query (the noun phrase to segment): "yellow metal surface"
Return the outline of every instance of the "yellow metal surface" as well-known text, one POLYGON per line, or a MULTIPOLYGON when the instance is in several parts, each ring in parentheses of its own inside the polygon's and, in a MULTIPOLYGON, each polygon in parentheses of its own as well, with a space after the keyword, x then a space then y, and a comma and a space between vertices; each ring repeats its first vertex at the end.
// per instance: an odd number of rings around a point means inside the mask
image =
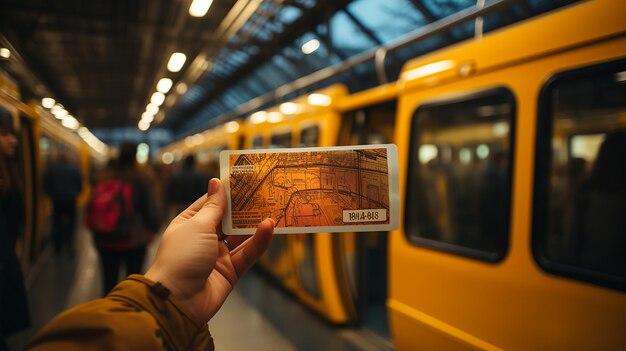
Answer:
POLYGON ((619 1, 588 1, 486 36, 483 40, 459 45, 406 65, 408 70, 436 61, 451 60, 458 62, 475 59, 477 69, 468 76, 449 77, 429 85, 407 82, 400 98, 395 140, 399 147, 401 193, 405 194, 412 113, 419 105, 446 96, 503 86, 513 91, 517 105, 510 241, 507 255, 501 263, 491 264, 409 244, 402 229, 392 233, 390 249, 390 293, 388 302, 394 341, 398 350, 433 349, 491 349, 532 350, 543 349, 566 350, 621 349, 626 342, 623 327, 626 323, 626 295, 622 292, 548 274, 538 267, 531 254, 531 224, 537 100, 540 89, 551 76, 558 72, 626 56, 625 22, 626 3, 619 1))

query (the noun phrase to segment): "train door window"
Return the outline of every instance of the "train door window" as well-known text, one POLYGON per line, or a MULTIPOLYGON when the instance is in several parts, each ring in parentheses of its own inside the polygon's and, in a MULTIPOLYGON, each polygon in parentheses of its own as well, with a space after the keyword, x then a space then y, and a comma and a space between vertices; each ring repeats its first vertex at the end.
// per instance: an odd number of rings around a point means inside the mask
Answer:
POLYGON ((533 252, 540 265, 548 272, 626 291, 626 167, 626 66, 626 59, 557 74, 541 91, 538 122, 533 229, 533 252))
POLYGON ((263 136, 260 135, 255 137, 254 138, 252 141, 252 148, 255 149, 263 148, 264 144, 264 140, 263 136))
POLYGON ((300 147, 314 147, 319 145, 319 126, 315 125, 306 128, 301 131, 300 143, 300 147))
MULTIPOLYGON (((302 287, 312 296, 318 298, 320 297, 317 273, 315 262, 316 253, 315 246, 314 234, 298 234, 301 240, 297 241, 296 250, 296 260, 299 280, 302 287)), ((319 145, 319 125, 312 125, 301 130, 299 147, 314 147, 319 145)))
POLYGON ((496 88, 473 93, 453 99, 420 106, 415 112, 412 124, 406 203, 405 229, 409 240, 416 244, 457 254, 493 262, 501 260, 505 256, 508 243, 511 190, 513 131, 515 111, 515 100, 511 91, 505 88, 496 88))
MULTIPOLYGON (((342 234, 338 239, 340 250, 339 259, 345 292, 351 299, 359 322, 368 330, 385 339, 391 339, 386 306, 388 294, 387 255, 388 234, 384 232, 368 232, 355 235, 342 234)), ((348 112, 343 115, 338 138, 338 145, 377 144, 388 143, 392 140, 397 106, 397 100, 394 99, 348 112)))
POLYGON ((270 148, 288 148, 292 146, 292 134, 293 133, 289 132, 288 133, 278 134, 272 135, 271 139, 270 148))

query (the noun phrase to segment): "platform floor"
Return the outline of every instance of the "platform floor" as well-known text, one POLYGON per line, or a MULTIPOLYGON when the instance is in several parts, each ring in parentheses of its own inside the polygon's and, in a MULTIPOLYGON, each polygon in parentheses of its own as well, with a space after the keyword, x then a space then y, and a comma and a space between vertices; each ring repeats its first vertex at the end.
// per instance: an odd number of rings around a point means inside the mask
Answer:
MULTIPOLYGON (((357 328, 337 327, 330 325, 299 303, 290 295, 273 285, 260 274, 253 270, 244 276, 219 312, 209 323, 211 332, 215 340, 217 350, 221 351, 254 350, 258 351, 271 350, 277 351, 304 350, 341 350, 354 351, 387 350, 392 348, 391 344, 372 342, 365 332, 357 328)), ((83 227, 77 231, 76 244, 77 251, 74 255, 64 252, 59 255, 52 254, 51 250, 45 251, 26 279, 31 312, 32 328, 11 336, 7 341, 11 350, 22 350, 35 333, 57 314, 69 308, 101 296, 101 273, 97 254, 88 232, 83 227)), ((155 255, 159 240, 158 239, 148 248, 145 267, 148 267, 155 255)))

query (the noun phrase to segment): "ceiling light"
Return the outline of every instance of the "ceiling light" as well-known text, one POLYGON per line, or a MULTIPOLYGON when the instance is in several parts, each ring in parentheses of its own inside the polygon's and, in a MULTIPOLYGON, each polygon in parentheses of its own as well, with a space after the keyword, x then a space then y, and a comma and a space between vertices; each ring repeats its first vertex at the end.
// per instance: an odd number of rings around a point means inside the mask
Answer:
POLYGON ((59 109, 53 109, 52 112, 57 119, 61 119, 69 115, 68 111, 62 108, 57 108, 59 109))
POLYGON ((304 54, 310 54, 316 51, 320 46, 320 42, 316 39, 311 39, 302 45, 301 49, 304 54))
POLYGON ((286 103, 282 103, 279 107, 280 112, 284 114, 289 114, 289 115, 298 113, 302 112, 302 107, 298 104, 291 102, 284 102, 286 103))
POLYGON ((188 88, 187 84, 183 83, 185 82, 179 82, 181 83, 177 84, 176 91, 178 94, 182 94, 181 95, 186 93, 188 88))
POLYGON ((171 89, 173 83, 171 79, 167 78, 161 78, 157 84, 157 91, 158 91, 165 94, 166 93, 171 89))
POLYGON ((238 122, 236 121, 231 121, 225 124, 225 130, 229 133, 233 133, 237 132, 240 128, 240 126, 238 122))
POLYGON ((7 59, 11 56, 11 53, 9 49, 5 48, 0 48, 0 57, 7 59))
POLYGON ((150 127, 150 123, 144 120, 140 120, 138 124, 138 128, 142 131, 146 131, 150 127))
POLYGON ((202 144, 205 140, 205 137, 201 134, 198 133, 192 136, 192 140, 194 145, 198 145, 202 144))
POLYGON ((69 115, 68 115, 63 118, 62 123, 63 126, 74 130, 79 128, 79 123, 73 116, 69 115))
POLYGON ((193 1, 189 9, 189 14, 194 17, 201 17, 205 16, 209 9, 213 1, 214 0, 193 0, 193 1))
POLYGON ((42 106, 49 109, 53 107, 54 106, 56 102, 54 99, 50 98, 43 98, 42 101, 42 106))
POLYGON ((277 123, 282 121, 283 120, 283 116, 281 113, 277 112, 270 112, 268 115, 268 122, 273 123, 277 123))
POLYGON ((154 115, 147 112, 144 112, 141 117, 141 120, 143 120, 149 123, 151 123, 154 119, 154 115))
POLYGON ((159 106, 163 103, 165 99, 165 95, 164 94, 159 92, 155 92, 151 97, 151 103, 157 106, 159 106))
POLYGON ((267 112, 263 111, 258 111, 251 115, 250 118, 251 123, 256 124, 262 123, 266 121, 268 116, 267 112))
POLYGON ((176 72, 180 71, 184 64, 186 60, 186 55, 182 53, 177 52, 172 54, 169 60, 167 65, 167 69, 172 72, 176 72))
POLYGON ((163 163, 167 165, 171 164, 174 160, 174 157, 172 153, 170 152, 164 152, 161 158, 163 163))
POLYGON ((158 106, 153 103, 151 103, 146 106, 146 112, 151 114, 153 115, 157 114, 159 110, 159 106, 158 106))
POLYGON ((331 104, 332 100, 333 99, 329 96, 324 94, 313 93, 315 94, 310 94, 307 99, 309 103, 310 104, 316 106, 328 106, 331 104))

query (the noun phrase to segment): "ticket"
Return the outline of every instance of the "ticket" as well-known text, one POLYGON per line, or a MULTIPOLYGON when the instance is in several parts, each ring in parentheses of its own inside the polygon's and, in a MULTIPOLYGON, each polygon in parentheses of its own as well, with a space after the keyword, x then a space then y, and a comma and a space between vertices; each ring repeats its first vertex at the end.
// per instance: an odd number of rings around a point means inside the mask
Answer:
POLYGON ((328 232, 387 231, 397 229, 399 225, 399 190, 397 148, 393 144, 330 147, 224 151, 220 153, 220 177, 226 189, 228 201, 227 209, 222 221, 222 230, 227 235, 254 234, 258 224, 270 216, 276 223, 275 234, 328 232))

